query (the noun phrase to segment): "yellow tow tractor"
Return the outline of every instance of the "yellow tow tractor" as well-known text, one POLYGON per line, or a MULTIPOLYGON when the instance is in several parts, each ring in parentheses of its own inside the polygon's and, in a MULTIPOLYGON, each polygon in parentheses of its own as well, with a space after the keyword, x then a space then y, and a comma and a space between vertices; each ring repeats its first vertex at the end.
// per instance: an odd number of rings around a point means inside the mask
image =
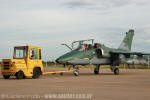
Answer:
POLYGON ((41 47, 29 46, 18 46, 14 47, 13 59, 3 59, 1 65, 1 70, 2 74, 5 79, 9 79, 11 75, 12 76, 16 76, 17 79, 22 79, 26 77, 31 77, 35 79, 40 77, 40 75, 51 74, 61 74, 65 72, 73 72, 75 76, 78 76, 78 70, 67 70, 63 71, 47 72, 43 72, 43 68, 41 52, 41 47))

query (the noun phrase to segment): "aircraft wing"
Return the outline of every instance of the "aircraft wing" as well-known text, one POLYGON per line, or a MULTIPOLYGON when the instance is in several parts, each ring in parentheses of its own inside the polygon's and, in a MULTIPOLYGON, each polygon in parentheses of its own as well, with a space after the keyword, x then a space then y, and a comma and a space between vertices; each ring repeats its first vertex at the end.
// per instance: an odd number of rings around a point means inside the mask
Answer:
POLYGON ((132 52, 134 56, 135 55, 150 55, 150 53, 146 53, 138 52, 132 52))
POLYGON ((118 54, 131 55, 143 56, 144 55, 150 55, 150 53, 137 52, 133 52, 120 50, 116 50, 109 52, 112 54, 118 54))

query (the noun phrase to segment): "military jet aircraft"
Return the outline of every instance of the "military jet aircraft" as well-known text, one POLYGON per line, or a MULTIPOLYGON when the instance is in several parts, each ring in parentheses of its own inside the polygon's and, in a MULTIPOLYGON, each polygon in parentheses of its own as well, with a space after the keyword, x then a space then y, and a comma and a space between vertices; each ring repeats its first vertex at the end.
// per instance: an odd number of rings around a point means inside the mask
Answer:
POLYGON ((125 63, 126 59, 130 58, 131 55, 136 55, 140 57, 142 57, 144 55, 150 55, 150 54, 146 53, 138 52, 131 52, 131 47, 134 34, 134 30, 132 29, 130 29, 127 33, 126 31, 126 35, 123 40, 121 44, 118 49, 112 48, 106 47, 106 46, 99 43, 94 43, 94 39, 90 39, 86 40, 75 41, 72 43, 72 47, 71 47, 66 44, 62 44, 62 45, 66 45, 71 51, 61 56, 57 59, 56 60, 57 63, 67 65, 71 65, 74 67, 72 68, 78 69, 78 68, 74 66, 79 65, 94 65, 96 66, 94 70, 95 75, 96 74, 99 74, 99 71, 100 65, 110 65, 110 68, 112 72, 114 72, 115 75, 119 75, 119 69, 115 66, 119 66, 119 64, 124 63, 125 63), (92 42, 90 43, 85 43, 87 42, 92 42), (76 47, 75 44, 78 44, 76 47))

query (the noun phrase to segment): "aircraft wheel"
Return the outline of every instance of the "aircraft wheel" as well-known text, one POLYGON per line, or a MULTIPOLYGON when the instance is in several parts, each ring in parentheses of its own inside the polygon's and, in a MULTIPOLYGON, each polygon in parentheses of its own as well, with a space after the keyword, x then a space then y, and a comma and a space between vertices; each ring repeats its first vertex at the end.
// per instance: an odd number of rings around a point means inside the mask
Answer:
POLYGON ((77 70, 76 70, 73 72, 75 76, 78 76, 79 75, 79 71, 77 70))
POLYGON ((95 75, 99 74, 99 71, 96 67, 94 70, 94 74, 97 74, 95 75))
POLYGON ((9 79, 10 77, 10 75, 3 75, 4 80, 5 79, 9 79))
POLYGON ((18 71, 16 74, 16 78, 19 79, 23 79, 24 78, 24 74, 23 71, 18 71))
POLYGON ((117 75, 119 75, 119 69, 117 68, 114 69, 114 74, 117 75))

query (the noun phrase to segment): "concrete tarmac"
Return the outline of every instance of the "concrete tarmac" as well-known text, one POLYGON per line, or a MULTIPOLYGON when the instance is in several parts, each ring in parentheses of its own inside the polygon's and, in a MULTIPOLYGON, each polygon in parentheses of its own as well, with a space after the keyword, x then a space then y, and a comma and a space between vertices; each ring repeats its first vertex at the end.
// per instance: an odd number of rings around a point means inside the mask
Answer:
MULTIPOLYGON (((20 100, 23 99, 28 99, 43 100, 41 99, 50 100, 150 100, 150 70, 140 69, 120 69, 120 75, 115 75, 109 70, 111 69, 101 69, 99 75, 94 75, 92 70, 91 70, 87 68, 81 68, 79 76, 74 76, 73 73, 64 73, 63 76, 59 75, 44 75, 39 77, 41 78, 37 79, 33 79, 29 78, 20 80, 18 80, 12 77, 11 79, 3 79, 2 75, 0 75, 0 99, 7 100, 5 99, 11 100, 16 99, 20 100)), ((67 70, 64 68, 48 68, 46 70, 50 71, 63 70, 67 70)))

